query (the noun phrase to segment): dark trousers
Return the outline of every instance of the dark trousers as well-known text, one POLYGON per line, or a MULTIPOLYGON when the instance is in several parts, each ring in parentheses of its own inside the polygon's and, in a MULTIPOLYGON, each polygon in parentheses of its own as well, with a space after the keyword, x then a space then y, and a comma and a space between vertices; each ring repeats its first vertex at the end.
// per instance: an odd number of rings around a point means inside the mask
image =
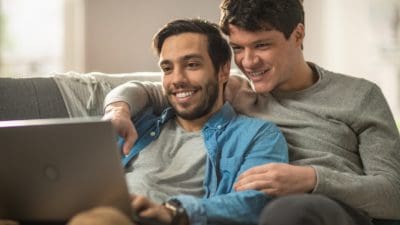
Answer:
POLYGON ((321 195, 311 194, 303 194, 301 195, 294 195, 282 197, 279 197, 271 201, 264 209, 260 217, 260 225, 372 225, 370 218, 360 213, 360 212, 345 204, 321 195))

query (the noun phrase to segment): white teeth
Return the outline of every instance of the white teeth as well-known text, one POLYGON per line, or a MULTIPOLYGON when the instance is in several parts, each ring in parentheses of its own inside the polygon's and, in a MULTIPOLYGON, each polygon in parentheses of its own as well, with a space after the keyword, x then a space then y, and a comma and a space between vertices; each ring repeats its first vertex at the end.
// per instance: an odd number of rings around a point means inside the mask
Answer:
POLYGON ((248 75, 253 76, 260 76, 265 73, 265 69, 264 71, 256 72, 249 72, 248 75))
POLYGON ((194 92, 192 91, 188 92, 182 92, 176 93, 176 97, 181 98, 189 97, 190 96, 194 94, 194 92))

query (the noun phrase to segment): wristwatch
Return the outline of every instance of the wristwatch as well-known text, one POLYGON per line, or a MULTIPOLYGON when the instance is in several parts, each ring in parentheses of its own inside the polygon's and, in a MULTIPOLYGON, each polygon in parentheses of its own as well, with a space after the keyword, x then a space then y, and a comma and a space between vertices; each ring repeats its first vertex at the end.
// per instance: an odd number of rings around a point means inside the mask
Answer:
POLYGON ((172 212, 172 220, 170 224, 171 225, 181 225, 185 220, 187 217, 185 210, 182 206, 180 201, 176 199, 171 199, 169 200, 163 204, 166 208, 172 212))

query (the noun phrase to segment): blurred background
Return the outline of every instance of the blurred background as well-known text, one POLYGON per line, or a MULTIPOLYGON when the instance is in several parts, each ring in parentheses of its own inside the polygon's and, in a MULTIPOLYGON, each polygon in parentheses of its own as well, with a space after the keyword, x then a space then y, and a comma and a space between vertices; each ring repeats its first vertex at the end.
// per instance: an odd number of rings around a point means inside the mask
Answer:
MULTIPOLYGON (((157 60, 151 49, 151 37, 164 24, 173 19, 199 17, 218 22, 219 16, 219 0, 68 0, 0 0, 0 76, 38 76, 56 72, 76 71, 81 72, 127 73, 141 71, 158 71, 157 60)), ((400 120, 400 0, 304 0, 306 16, 306 34, 304 49, 306 59, 331 70, 370 80, 378 84, 384 93, 396 118, 400 120)))

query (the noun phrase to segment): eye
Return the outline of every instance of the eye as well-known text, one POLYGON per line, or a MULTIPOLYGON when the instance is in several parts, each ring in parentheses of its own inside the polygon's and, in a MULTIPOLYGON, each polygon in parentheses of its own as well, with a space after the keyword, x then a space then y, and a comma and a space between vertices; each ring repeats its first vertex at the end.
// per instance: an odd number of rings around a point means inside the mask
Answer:
POLYGON ((272 45, 270 43, 264 42, 260 42, 262 43, 257 43, 255 46, 255 48, 260 49, 266 49, 270 47, 272 45))
POLYGON ((161 69, 164 74, 168 74, 172 71, 172 67, 168 65, 161 65, 160 67, 161 69))
POLYGON ((197 69, 200 65, 200 63, 198 62, 192 61, 187 63, 187 67, 191 69, 197 69))
POLYGON ((242 47, 238 46, 232 46, 234 45, 231 46, 234 53, 236 54, 242 51, 244 49, 242 47))

